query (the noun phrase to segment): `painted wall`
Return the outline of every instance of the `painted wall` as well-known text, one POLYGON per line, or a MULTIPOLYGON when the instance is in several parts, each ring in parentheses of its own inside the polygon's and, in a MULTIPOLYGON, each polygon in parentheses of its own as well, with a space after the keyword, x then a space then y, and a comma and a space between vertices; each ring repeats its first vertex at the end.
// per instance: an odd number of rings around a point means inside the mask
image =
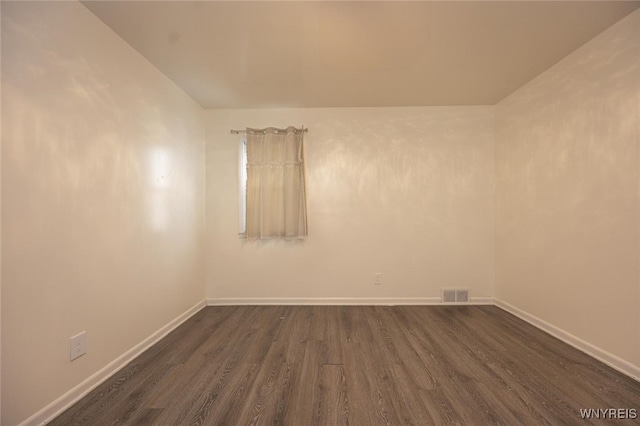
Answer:
POLYGON ((494 269, 494 107, 352 108, 265 110, 207 110, 207 297, 218 303, 309 302, 338 303, 384 301, 391 303, 439 302, 441 287, 469 287, 471 297, 490 297, 493 293, 494 269), (253 242, 238 239, 238 136, 230 134, 230 128, 303 125, 310 129, 305 138, 306 179, 309 237, 303 242, 253 242), (375 272, 382 273, 383 286, 373 285, 375 272))
POLYGON ((640 368, 640 331, 639 212, 640 72, 640 11, 636 11, 579 49, 498 104, 496 111, 496 161, 497 167, 496 232, 496 297, 613 355, 640 368))
POLYGON ((2 342, 2 424, 9 426, 21 422, 204 299, 203 227, 204 223, 204 111, 78 2, 2 2, 2 342), (69 338, 83 330, 87 332, 87 354, 70 363, 69 338))

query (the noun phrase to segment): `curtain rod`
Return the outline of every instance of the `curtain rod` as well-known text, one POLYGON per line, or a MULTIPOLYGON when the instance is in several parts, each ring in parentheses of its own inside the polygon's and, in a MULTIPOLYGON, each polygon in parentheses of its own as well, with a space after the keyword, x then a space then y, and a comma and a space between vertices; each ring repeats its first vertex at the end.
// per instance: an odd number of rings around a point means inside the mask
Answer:
MULTIPOLYGON (((245 134, 248 132, 245 130, 239 130, 231 129, 231 134, 245 134)), ((297 131, 301 131, 305 133, 308 131, 308 128, 303 127, 300 129, 296 128, 295 130, 297 131)), ((280 130, 282 129, 277 129, 280 130)), ((284 130, 286 130, 285 128, 284 130)))

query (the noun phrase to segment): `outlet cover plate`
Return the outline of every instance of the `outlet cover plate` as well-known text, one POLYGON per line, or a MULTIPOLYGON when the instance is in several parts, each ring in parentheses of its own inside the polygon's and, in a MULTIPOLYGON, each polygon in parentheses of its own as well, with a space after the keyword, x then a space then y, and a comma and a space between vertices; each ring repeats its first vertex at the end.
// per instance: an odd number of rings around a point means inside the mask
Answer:
POLYGON ((374 274, 374 284, 377 285, 382 285, 382 273, 378 272, 377 272, 375 273, 374 274))
POLYGON ((70 338, 70 360, 72 361, 86 353, 86 332, 84 331, 70 338))

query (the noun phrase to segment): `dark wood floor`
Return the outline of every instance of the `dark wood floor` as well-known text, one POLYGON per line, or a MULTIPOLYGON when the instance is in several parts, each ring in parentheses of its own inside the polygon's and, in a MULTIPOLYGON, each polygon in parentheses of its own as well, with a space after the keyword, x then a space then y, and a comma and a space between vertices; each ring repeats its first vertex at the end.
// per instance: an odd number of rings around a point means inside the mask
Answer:
POLYGON ((637 424, 640 420, 582 420, 579 409, 622 408, 640 410, 640 384, 494 306, 398 306, 394 307, 280 306, 207 307, 53 421, 51 425, 147 425, 231 425, 266 424, 301 425, 458 424, 469 425, 502 424, 506 425, 637 424))

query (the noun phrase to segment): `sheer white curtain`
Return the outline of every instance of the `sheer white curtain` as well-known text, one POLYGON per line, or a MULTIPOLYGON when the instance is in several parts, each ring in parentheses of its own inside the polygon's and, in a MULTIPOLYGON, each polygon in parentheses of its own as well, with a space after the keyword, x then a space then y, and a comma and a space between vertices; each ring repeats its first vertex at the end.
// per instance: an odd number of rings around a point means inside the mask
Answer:
POLYGON ((284 238, 304 238, 307 234, 307 226, 303 156, 303 129, 290 128, 284 129, 269 128, 265 129, 246 129, 247 178, 246 182, 246 238, 255 239, 284 238))

